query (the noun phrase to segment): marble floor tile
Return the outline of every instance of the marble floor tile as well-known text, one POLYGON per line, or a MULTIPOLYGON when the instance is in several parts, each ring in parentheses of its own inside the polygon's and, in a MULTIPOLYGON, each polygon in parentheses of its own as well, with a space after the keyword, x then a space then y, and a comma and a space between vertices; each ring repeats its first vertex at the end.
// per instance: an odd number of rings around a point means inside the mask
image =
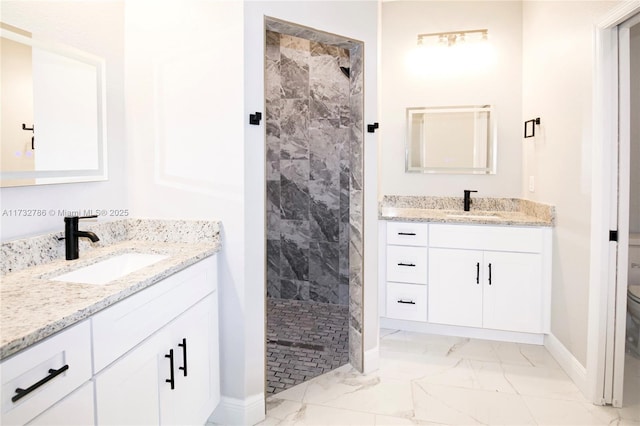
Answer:
POLYGON ((412 358, 416 355, 423 356, 427 355, 442 356, 448 356, 451 352, 455 352, 458 347, 468 342, 468 339, 456 337, 431 335, 401 331, 397 331, 386 334, 380 341, 380 351, 385 354, 394 353, 397 357, 401 358, 405 357, 412 358))
POLYGON ((447 358, 428 355, 399 356, 394 353, 389 353, 380 358, 379 369, 375 372, 382 377, 387 377, 408 380, 418 380, 445 375, 451 370, 455 368, 461 360, 447 358))
MULTIPOLYGON (((335 426, 350 425, 357 425, 370 426, 375 424, 375 415, 370 413, 324 406, 311 404, 300 403, 294 411, 295 405, 290 405, 285 408, 290 411, 285 417, 280 419, 275 417, 269 416, 262 422, 257 424, 262 426, 273 425, 285 426, 294 425, 335 426)), ((283 409, 280 416, 286 411, 283 409)))
POLYGON ((425 421, 418 420, 414 418, 398 417, 379 415, 375 415, 375 426, 399 426, 432 425, 436 425, 441 426, 441 424, 425 421))
POLYGON ((423 385, 443 385, 471 389, 483 390, 513 394, 519 394, 516 389, 506 376, 503 367, 500 363, 461 359, 459 359, 451 368, 442 370, 434 374, 428 375, 414 382, 423 385))
POLYGON ((356 372, 342 372, 338 371, 310 383, 302 402, 338 408, 342 408, 378 414, 400 417, 413 415, 413 408, 411 394, 411 386, 409 381, 387 378, 376 375, 362 375, 356 372))
POLYGON ((472 339, 466 339, 451 348, 447 355, 448 357, 468 359, 471 359, 479 361, 496 362, 500 362, 500 358, 495 347, 495 342, 486 340, 472 339))
POLYGON ((380 363, 378 371, 363 376, 347 365, 270 397, 267 401, 267 417, 261 425, 346 425, 350 424, 385 425, 550 425, 595 425, 640 426, 640 381, 636 381, 638 362, 626 360, 625 407, 595 406, 585 399, 574 384, 542 346, 497 342, 387 330, 380 330, 380 363))
POLYGON ((559 369, 561 368, 557 362, 542 345, 522 344, 517 344, 505 342, 493 342, 493 347, 501 363, 523 365, 537 367, 542 367, 559 369))
POLYGON ((536 423, 529 410, 520 396, 506 393, 427 384, 413 384, 415 418, 447 425, 527 425, 536 423))
POLYGON ((302 406, 302 403, 276 398, 271 398, 267 401, 266 408, 270 418, 281 421, 292 415, 299 411, 302 406))
POLYGON ((555 398, 563 400, 571 400, 581 402, 587 402, 585 398, 573 382, 562 370, 553 368, 543 368, 528 366, 502 364, 505 377, 520 395, 536 396, 550 398, 555 398))
POLYGON ((578 425, 582 426, 593 425, 610 425, 632 424, 627 422, 623 423, 615 409, 611 408, 599 407, 587 402, 582 402, 540 397, 524 396, 522 398, 538 425, 578 425))
MULTIPOLYGON (((267 398, 267 403, 273 399, 286 400, 294 402, 302 402, 308 387, 311 381, 307 381, 278 393, 277 396, 267 398)), ((269 410, 267 410, 267 414, 269 414, 269 410)))

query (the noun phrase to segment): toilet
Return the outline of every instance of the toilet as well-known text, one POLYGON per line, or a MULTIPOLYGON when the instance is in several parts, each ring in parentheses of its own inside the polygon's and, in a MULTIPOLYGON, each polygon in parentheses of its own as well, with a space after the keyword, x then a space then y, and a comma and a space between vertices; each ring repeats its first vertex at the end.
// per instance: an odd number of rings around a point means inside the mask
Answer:
POLYGON ((628 346, 636 356, 640 356, 640 233, 631 233, 629 237, 629 257, 628 280, 627 303, 627 311, 631 321, 627 321, 627 338, 628 346))

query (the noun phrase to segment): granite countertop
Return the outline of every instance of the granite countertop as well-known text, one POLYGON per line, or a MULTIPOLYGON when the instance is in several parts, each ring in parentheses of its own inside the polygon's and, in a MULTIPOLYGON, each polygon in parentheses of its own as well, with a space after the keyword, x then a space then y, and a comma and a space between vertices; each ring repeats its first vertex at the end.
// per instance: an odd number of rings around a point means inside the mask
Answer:
POLYGON ((101 238, 101 242, 81 245, 79 259, 71 261, 64 260, 64 250, 57 247, 61 233, 56 233, 2 244, 3 265, 0 289, 0 360, 7 357, 61 330, 85 319, 97 312, 219 251, 221 246, 219 231, 219 222, 209 221, 128 220, 81 227, 96 233, 101 238), (163 254, 169 257, 104 285, 82 284, 50 280, 54 276, 127 252, 163 254))
POLYGON ((379 205, 379 220, 414 222, 452 223, 528 226, 537 226, 552 227, 555 222, 555 209, 551 206, 526 200, 509 198, 474 198, 471 210, 467 213, 463 209, 463 202, 462 197, 434 197, 412 196, 384 196, 379 205))

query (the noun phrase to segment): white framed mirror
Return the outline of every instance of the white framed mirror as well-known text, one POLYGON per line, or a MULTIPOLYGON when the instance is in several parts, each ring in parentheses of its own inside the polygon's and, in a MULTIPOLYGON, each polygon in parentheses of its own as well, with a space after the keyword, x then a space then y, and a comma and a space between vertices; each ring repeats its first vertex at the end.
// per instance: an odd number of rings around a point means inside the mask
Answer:
POLYGON ((407 128, 405 172, 459 174, 496 174, 496 134, 491 105, 480 105, 478 106, 456 106, 407 108, 407 128))
POLYGON ((69 46, 48 42, 32 37, 29 33, 2 23, 0 28, 1 44, 0 74, 1 86, 1 134, 0 187, 107 180, 107 173, 105 66, 104 59, 69 46))

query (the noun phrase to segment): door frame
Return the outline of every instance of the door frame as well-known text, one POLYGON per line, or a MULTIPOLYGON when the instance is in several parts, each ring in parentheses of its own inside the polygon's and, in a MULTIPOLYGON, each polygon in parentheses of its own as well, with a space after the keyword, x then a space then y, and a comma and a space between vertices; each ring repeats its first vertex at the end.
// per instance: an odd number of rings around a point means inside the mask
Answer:
MULTIPOLYGON (((640 12, 619 25, 618 31, 619 95, 619 114, 618 175, 618 224, 617 279, 615 283, 610 283, 614 301, 615 317, 613 323, 612 386, 612 404, 617 407, 621 407, 623 402, 626 332, 626 314, 627 308, 629 233, 630 210, 631 131, 631 86, 630 64, 631 58, 630 29, 640 23, 640 12)), ((607 375, 605 382, 610 379, 607 375)))
POLYGON ((621 290, 616 285, 618 268, 618 244, 628 240, 628 222, 626 236, 623 231, 618 233, 621 238, 619 243, 609 241, 609 231, 618 229, 623 223, 618 223, 619 208, 618 201, 618 178, 619 168, 618 155, 619 85, 618 26, 640 12, 640 1, 628 1, 614 8, 595 25, 595 44, 593 118, 594 134, 592 150, 592 159, 591 248, 588 335, 588 352, 586 374, 587 396, 596 404, 602 405, 606 404, 621 405, 622 401, 613 396, 621 396, 622 390, 620 381, 614 381, 616 366, 613 355, 615 346, 616 311, 626 300, 620 301, 621 290))

